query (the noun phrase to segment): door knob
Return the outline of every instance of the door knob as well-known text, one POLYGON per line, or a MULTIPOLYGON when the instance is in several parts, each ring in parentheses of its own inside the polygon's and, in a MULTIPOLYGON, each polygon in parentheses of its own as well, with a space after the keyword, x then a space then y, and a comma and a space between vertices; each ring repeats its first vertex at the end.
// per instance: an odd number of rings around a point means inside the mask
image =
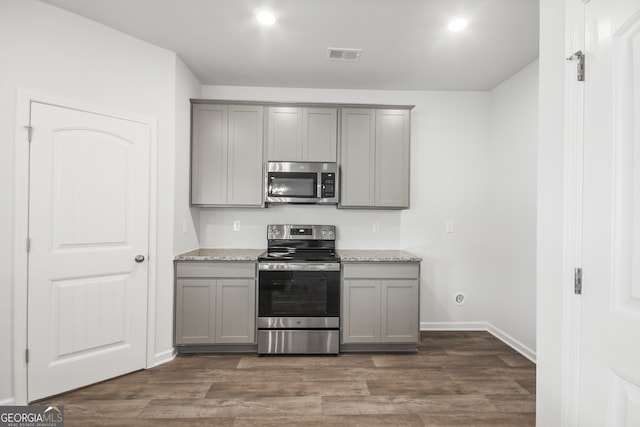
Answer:
POLYGON ((138 255, 133 259, 138 263, 142 263, 145 259, 144 255, 138 255))

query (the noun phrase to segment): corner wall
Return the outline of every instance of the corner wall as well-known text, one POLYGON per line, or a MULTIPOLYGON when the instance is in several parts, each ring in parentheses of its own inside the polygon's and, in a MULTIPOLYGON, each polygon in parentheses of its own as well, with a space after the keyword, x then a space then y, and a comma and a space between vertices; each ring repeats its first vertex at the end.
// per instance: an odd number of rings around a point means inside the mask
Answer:
POLYGON ((488 271, 485 303, 489 322, 508 337, 519 342, 518 346, 534 358, 536 345, 536 244, 537 151, 538 83, 538 61, 535 61, 502 83, 491 91, 491 116, 489 154, 489 185, 487 235, 488 271))

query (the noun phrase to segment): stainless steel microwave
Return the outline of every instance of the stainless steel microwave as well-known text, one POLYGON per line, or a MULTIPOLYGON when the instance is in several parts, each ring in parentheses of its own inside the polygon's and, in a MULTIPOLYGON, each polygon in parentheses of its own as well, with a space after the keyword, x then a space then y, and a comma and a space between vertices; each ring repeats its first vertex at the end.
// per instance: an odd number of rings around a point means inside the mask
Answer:
POLYGON ((265 182, 265 203, 312 204, 338 204, 338 170, 336 162, 290 162, 272 161, 267 163, 265 182))

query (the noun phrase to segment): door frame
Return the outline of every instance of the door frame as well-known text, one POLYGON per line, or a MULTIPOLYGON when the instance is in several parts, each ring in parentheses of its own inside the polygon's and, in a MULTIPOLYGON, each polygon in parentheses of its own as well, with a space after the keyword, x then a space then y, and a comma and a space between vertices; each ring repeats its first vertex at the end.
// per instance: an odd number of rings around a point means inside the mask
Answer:
POLYGON ((585 107, 584 82, 577 81, 576 62, 567 59, 578 51, 585 52, 585 7, 589 0, 565 0, 565 56, 567 60, 565 67, 565 83, 564 122, 565 126, 564 149, 564 202, 563 253, 562 346, 560 350, 561 372, 561 425, 566 426, 578 426, 580 403, 579 395, 581 362, 582 304, 581 296, 574 293, 574 268, 582 268, 582 237, 584 124, 584 111, 585 107))
POLYGON ((13 383, 15 404, 22 405, 28 403, 28 372, 25 353, 28 343, 28 254, 26 250, 26 243, 28 235, 29 210, 30 145, 28 141, 28 132, 25 126, 29 124, 31 102, 35 102, 100 114, 144 124, 149 128, 150 134, 149 171, 149 230, 147 304, 146 368, 154 366, 155 333, 157 260, 157 119, 102 105, 98 105, 64 97, 25 89, 18 89, 16 102, 15 155, 14 231, 13 340, 13 383))

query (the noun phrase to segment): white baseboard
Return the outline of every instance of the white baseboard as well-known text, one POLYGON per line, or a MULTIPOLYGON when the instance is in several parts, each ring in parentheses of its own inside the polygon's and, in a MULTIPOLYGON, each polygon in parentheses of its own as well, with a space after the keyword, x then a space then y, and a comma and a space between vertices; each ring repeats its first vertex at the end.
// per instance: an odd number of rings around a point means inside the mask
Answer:
POLYGON ((176 356, 176 352, 174 348, 170 349, 160 353, 155 354, 153 358, 153 362, 152 366, 148 366, 148 368, 152 368, 159 365, 172 361, 175 357, 176 356))
POLYGON ((8 398, 6 399, 0 400, 0 406, 16 406, 14 398, 8 398))
POLYGON ((476 321, 478 322, 421 322, 420 327, 420 331, 443 331, 447 330, 458 331, 485 331, 490 333, 534 363, 536 363, 536 352, 523 344, 518 340, 488 322, 476 321))

